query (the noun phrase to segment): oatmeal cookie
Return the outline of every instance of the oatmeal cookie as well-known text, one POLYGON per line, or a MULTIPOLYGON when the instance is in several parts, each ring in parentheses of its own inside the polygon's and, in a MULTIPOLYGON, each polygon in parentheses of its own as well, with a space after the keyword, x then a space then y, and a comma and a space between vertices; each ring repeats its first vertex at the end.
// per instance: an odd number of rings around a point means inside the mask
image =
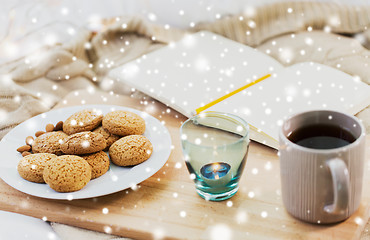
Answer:
POLYGON ((120 136, 135 135, 139 135, 144 133, 145 131, 145 121, 143 118, 136 114, 128 111, 117 110, 109 113, 104 116, 102 123, 103 127, 108 131, 113 134, 119 135, 120 136))
POLYGON ((151 156, 153 149, 151 142, 145 136, 141 135, 130 135, 125 137, 124 137, 112 144, 112 145, 109 149, 109 154, 111 159, 113 163, 119 166, 131 166, 136 165, 145 161, 151 156))
POLYGON ((82 158, 78 156, 72 155, 65 155, 54 158, 47 162, 43 172, 43 178, 46 183, 53 189, 58 192, 70 192, 77 191, 81 189, 90 181, 91 177, 91 168, 89 164, 82 158))
POLYGON ((63 143, 61 145, 61 150, 66 154, 76 154, 74 155, 87 154, 97 152, 102 150, 105 149, 106 145, 106 141, 103 135, 94 132, 86 131, 87 132, 82 132, 76 133, 65 138, 63 143))
POLYGON ((73 114, 63 123, 63 131, 69 135, 80 132, 93 130, 101 124, 103 117, 104 116, 95 110, 87 109, 88 110, 83 110, 73 114))
POLYGON ((35 139, 32 144, 32 152, 35 153, 49 153, 58 155, 62 154, 61 145, 66 137, 68 137, 68 135, 61 131, 58 131, 54 132, 48 132, 43 134, 36 138, 35 139))
POLYGON ((109 158, 107 154, 105 152, 101 151, 99 151, 99 152, 91 154, 85 155, 81 155, 82 158, 86 160, 91 167, 92 171, 91 179, 94 179, 99 177, 106 173, 108 171, 110 164, 109 158))
POLYGON ((57 157, 56 155, 48 153, 38 153, 36 154, 31 154, 24 157, 19 161, 17 168, 19 175, 24 179, 33 182, 40 183, 44 183, 43 175, 43 171, 45 166, 47 162, 57 157))

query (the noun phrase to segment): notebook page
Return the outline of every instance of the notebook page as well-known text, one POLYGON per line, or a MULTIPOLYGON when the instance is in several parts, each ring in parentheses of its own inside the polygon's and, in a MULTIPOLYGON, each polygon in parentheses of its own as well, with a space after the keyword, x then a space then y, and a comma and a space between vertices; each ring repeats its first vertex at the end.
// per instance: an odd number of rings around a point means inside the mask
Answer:
POLYGON ((300 63, 281 70, 275 73, 269 78, 231 97, 208 109, 211 111, 220 111, 237 114, 242 117, 253 126, 275 139, 278 140, 278 131, 284 119, 292 114, 304 111, 318 109, 327 109, 341 111, 351 114, 356 113, 370 104, 370 87, 366 84, 338 70, 316 63, 300 63))
POLYGON ((189 117, 194 110, 236 89, 273 71, 284 67, 274 59, 257 50, 218 35, 205 31, 194 34, 185 36, 183 39, 176 43, 172 43, 165 47, 141 57, 138 59, 113 70, 110 73, 110 77, 118 80, 135 88, 168 105, 183 114, 189 117))

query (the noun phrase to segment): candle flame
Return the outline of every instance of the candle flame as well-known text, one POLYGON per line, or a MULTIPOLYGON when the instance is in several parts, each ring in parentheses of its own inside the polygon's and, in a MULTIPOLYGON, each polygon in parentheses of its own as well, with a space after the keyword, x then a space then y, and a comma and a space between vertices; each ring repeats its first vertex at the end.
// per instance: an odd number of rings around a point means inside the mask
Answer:
POLYGON ((215 179, 218 180, 220 178, 218 174, 218 170, 220 169, 220 164, 216 163, 214 163, 213 166, 213 171, 215 174, 215 179))
POLYGON ((220 165, 218 163, 214 163, 216 164, 213 164, 213 168, 214 172, 215 172, 220 169, 220 165))

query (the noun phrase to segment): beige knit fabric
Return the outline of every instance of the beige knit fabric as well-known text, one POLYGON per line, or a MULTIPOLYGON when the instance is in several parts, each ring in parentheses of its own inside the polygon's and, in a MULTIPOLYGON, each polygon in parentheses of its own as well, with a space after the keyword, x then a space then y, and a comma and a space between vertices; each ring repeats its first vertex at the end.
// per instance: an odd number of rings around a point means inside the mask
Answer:
POLYGON ((369 28, 370 16, 370 5, 365 6, 343 5, 332 2, 320 3, 312 1, 310 2, 291 1, 293 2, 282 2, 263 6, 253 9, 248 9, 239 15, 230 16, 211 23, 206 23, 200 24, 195 27, 196 30, 208 30, 217 33, 234 40, 255 47, 269 39, 282 35, 296 32, 309 30, 309 28, 323 30, 328 32, 350 34, 361 32, 369 28))
MULTIPOLYGON (((43 48, 31 55, 0 66, 0 138, 15 126, 30 117, 49 110, 68 93, 73 90, 84 88, 92 91, 96 88, 123 94, 131 94, 130 88, 105 77, 109 70, 124 63, 179 39, 185 34, 201 30, 208 30, 225 36, 236 41, 255 47, 278 60, 285 65, 293 64, 298 62, 313 61, 337 68, 354 76, 358 76, 365 83, 370 84, 369 66, 370 60, 370 6, 347 6, 334 3, 296 2, 284 2, 248 9, 238 15, 226 16, 214 22, 208 23, 199 23, 195 27, 184 30, 158 26, 135 17, 124 17, 107 20, 106 30, 97 34, 81 29, 78 35, 68 43, 57 45, 53 47, 43 48), (286 50, 295 53, 289 57, 283 54, 286 50)), ((364 120, 367 129, 370 134, 370 106, 357 115, 364 120)), ((370 239, 365 230, 363 238, 370 239)))
MULTIPOLYGON (((98 87, 104 90, 113 90, 117 93, 129 93, 128 88, 103 77, 112 68, 118 66, 143 54, 154 50, 171 41, 176 41, 187 32, 202 30, 209 30, 245 44, 256 47, 270 54, 287 65, 302 61, 315 61, 335 67, 341 65, 340 69, 350 74, 360 76, 363 81, 369 83, 370 76, 366 76, 366 69, 369 63, 369 52, 359 45, 369 46, 370 38, 369 27, 370 17, 370 6, 365 7, 340 5, 333 3, 291 2, 283 2, 251 9, 239 15, 225 17, 215 22, 209 23, 201 23, 187 31, 150 24, 138 18, 123 18, 108 21, 107 30, 96 35, 82 29, 77 37, 73 39, 68 43, 49 48, 44 48, 27 57, 0 66, 0 137, 4 136, 12 127, 33 116, 51 109, 55 103, 72 90, 83 88, 93 89, 98 87), (299 55, 287 62, 279 58, 279 50, 283 45, 288 46, 297 53, 304 49, 307 55, 299 55), (312 46, 288 37, 293 33, 297 34, 297 38, 303 39, 308 35, 314 39, 312 46), (338 41, 333 33, 358 34, 356 38, 341 37, 342 41, 338 41), (313 51, 318 42, 323 43, 322 51, 313 51), (272 43, 279 38, 279 43, 270 48, 268 43, 272 43), (322 30, 317 33, 311 33, 306 30, 322 30)), ((365 119, 370 117, 370 110, 366 109, 358 116, 365 119)), ((366 124, 369 130, 370 125, 366 124)))

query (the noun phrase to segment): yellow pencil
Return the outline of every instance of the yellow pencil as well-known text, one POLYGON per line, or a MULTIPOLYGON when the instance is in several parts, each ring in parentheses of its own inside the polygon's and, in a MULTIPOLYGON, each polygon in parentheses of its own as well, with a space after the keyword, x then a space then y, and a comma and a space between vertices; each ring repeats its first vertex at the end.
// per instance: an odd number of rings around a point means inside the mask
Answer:
POLYGON ((271 74, 268 74, 250 83, 235 90, 213 101, 203 106, 196 109, 196 113, 198 114, 203 111, 216 104, 222 101, 239 92, 242 91, 247 88, 271 76, 271 74))

